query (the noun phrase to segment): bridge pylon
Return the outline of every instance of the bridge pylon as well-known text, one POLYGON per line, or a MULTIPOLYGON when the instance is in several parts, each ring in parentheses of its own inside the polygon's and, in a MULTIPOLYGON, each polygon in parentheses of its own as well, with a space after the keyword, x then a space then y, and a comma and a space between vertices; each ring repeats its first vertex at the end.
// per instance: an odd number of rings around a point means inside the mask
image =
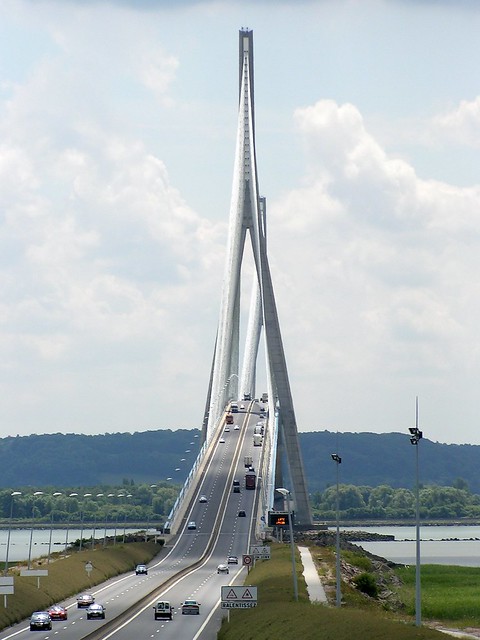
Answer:
POLYGON ((275 412, 277 424, 275 431, 282 445, 277 447, 274 442, 275 459, 269 467, 270 507, 274 506, 274 489, 280 478, 284 478, 293 498, 296 523, 305 526, 312 525, 312 520, 294 410, 266 246, 266 199, 259 194, 257 169, 255 135, 253 45, 253 31, 242 29, 239 33, 239 104, 236 147, 229 221, 229 229, 219 322, 204 420, 204 439, 208 440, 215 433, 226 406, 230 400, 242 398, 245 393, 255 398, 256 369, 261 331, 264 331, 266 354, 266 374, 268 383, 270 416, 275 412), (255 269, 241 375, 239 369, 240 303, 242 263, 247 235, 250 239, 255 269))

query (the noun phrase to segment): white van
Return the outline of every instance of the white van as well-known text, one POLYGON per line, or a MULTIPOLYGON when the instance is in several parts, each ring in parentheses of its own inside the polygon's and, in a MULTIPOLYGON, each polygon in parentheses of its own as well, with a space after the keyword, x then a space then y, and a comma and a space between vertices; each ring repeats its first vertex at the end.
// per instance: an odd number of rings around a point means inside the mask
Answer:
POLYGON ((168 619, 172 620, 173 611, 173 607, 171 605, 169 601, 160 601, 153 607, 155 620, 164 619, 168 619))

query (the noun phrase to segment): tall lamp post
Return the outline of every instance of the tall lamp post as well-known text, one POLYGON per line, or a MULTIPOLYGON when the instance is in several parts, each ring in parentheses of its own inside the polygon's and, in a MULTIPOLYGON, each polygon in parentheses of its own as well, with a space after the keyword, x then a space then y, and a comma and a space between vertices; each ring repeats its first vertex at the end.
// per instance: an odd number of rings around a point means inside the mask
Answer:
POLYGON ((290 496, 291 494, 289 490, 285 488, 276 488, 276 491, 283 495, 286 502, 287 506, 289 525, 290 541, 291 549, 292 569, 293 585, 294 595, 295 601, 298 601, 298 590, 296 569, 295 560, 295 547, 294 542, 293 531, 292 514, 290 504, 290 496))
POLYGON ((415 446, 416 452, 416 483, 415 487, 416 507, 416 577, 415 600, 416 622, 416 626, 421 626, 421 580, 420 557, 420 514, 419 491, 419 451, 418 444, 424 434, 418 429, 418 396, 416 399, 416 409, 415 413, 416 417, 415 422, 415 427, 409 428, 411 445, 415 446))
MULTIPOLYGON (((79 551, 82 551, 83 540, 84 518, 84 503, 82 500, 81 507, 80 515, 81 525, 80 540, 79 547, 79 551)), ((85 493, 83 496, 84 500, 87 497, 91 497, 93 493, 85 493)))
POLYGON ((341 464, 342 460, 338 454, 335 453, 330 455, 332 459, 336 464, 336 606, 341 607, 341 573, 340 550, 340 541, 339 518, 339 465, 341 464))
MULTIPOLYGON (((70 518, 70 513, 68 501, 67 502, 67 525, 66 529, 65 548, 65 556, 67 555, 68 545, 69 532, 70 518)), ((77 497, 79 493, 73 492, 71 493, 70 493, 68 497, 77 497)))
POLYGON ((37 491, 33 493, 32 510, 32 525, 30 535, 29 550, 28 563, 27 567, 29 571, 31 567, 31 555, 32 551, 33 533, 34 528, 35 510, 35 497, 42 495, 43 495, 44 491, 37 491))
POLYGON ((6 551, 5 562, 4 574, 6 577, 8 570, 9 552, 12 523, 13 513, 14 501, 16 496, 22 495, 23 492, 15 491, 10 494, 11 496, 10 514, 7 541, 6 551))
MULTIPOLYGON (((49 542, 47 560, 47 564, 51 563, 50 562, 51 553, 52 541, 53 530, 54 518, 54 507, 52 503, 51 513, 50 515, 51 521, 50 525, 49 542)), ((51 495, 56 498, 63 494, 61 493, 63 492, 55 492, 51 495)))

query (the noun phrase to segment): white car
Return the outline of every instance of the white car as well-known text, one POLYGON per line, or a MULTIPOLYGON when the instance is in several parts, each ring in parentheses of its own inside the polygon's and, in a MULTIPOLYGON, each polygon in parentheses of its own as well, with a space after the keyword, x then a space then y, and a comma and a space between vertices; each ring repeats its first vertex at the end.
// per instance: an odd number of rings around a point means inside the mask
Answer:
POLYGON ((227 425, 224 429, 224 432, 230 432, 230 429, 227 425))
POLYGON ((233 555, 229 556, 228 555, 227 562, 229 564, 238 564, 238 557, 233 555))
POLYGON ((205 495, 201 495, 199 499, 199 503, 207 503, 208 501, 207 497, 205 495))
POLYGON ((223 444, 224 442, 225 444, 225 440, 224 438, 220 438, 219 443, 223 444))
POLYGON ((187 529, 190 530, 196 530, 196 522, 194 521, 190 521, 187 526, 187 529))
POLYGON ((229 569, 228 565, 224 564, 219 564, 217 568, 217 574, 229 574, 229 569))
POLYGON ((234 427, 234 431, 236 431, 240 430, 240 426, 239 425, 235 425, 234 427))

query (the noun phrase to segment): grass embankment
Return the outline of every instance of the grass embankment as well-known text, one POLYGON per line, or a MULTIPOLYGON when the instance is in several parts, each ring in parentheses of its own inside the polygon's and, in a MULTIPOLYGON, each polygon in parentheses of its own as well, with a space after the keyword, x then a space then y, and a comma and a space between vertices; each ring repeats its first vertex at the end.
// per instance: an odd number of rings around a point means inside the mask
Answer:
MULTIPOLYGON (((369 606, 367 598, 346 585, 342 585, 342 593, 346 604, 340 609, 330 605, 310 604, 302 572, 302 566, 297 556, 297 566, 299 601, 295 603, 293 596, 290 548, 286 545, 271 545, 272 557, 270 561, 259 562, 249 575, 244 584, 258 585, 258 606, 253 609, 231 611, 229 624, 225 619, 217 639, 222 640, 292 640, 316 638, 314 640, 352 640, 352 638, 364 638, 370 640, 445 640, 445 635, 438 631, 424 627, 416 627, 412 621, 401 621, 392 619, 392 614, 384 612, 375 604, 369 606)), ((330 555, 329 562, 334 559, 331 550, 322 549, 322 556, 330 555)), ((331 583, 331 575, 326 578, 326 582, 331 583)))
MULTIPOLYGON (((421 572, 422 616, 425 619, 442 621, 446 626, 467 627, 480 627, 480 612, 479 608, 480 596, 480 568, 439 565, 422 565, 421 572)), ((415 616, 415 567, 396 568, 397 574, 403 582, 403 586, 399 591, 402 600, 406 605, 406 612, 415 616)))
POLYGON ((40 578, 40 588, 37 588, 37 577, 20 577, 20 570, 26 568, 25 564, 18 564, 9 571, 9 576, 14 576, 14 595, 7 595, 7 608, 0 607, 0 630, 29 617, 33 611, 43 610, 55 603, 87 590, 111 577, 130 571, 138 564, 147 562, 160 552, 161 546, 152 542, 135 542, 98 548, 94 551, 90 550, 79 552, 72 551, 66 558, 59 554, 53 554, 48 566, 44 557, 32 564, 31 569, 48 569, 49 576, 40 578), (88 560, 94 565, 89 579, 85 569, 85 564, 88 560))

